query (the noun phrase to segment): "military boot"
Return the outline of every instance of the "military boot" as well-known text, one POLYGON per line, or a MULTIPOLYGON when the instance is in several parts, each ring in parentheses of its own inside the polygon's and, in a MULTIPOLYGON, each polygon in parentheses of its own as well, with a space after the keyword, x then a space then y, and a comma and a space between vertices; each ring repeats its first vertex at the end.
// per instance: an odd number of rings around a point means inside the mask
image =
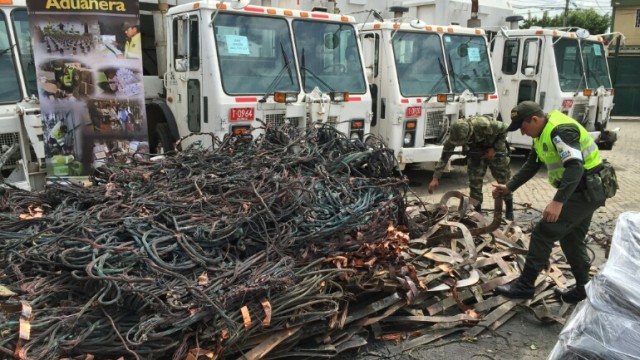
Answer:
POLYGON ((526 265, 520 277, 514 282, 496 287, 494 292, 507 297, 517 299, 529 299, 533 298, 535 290, 535 283, 538 273, 536 270, 529 268, 526 265))
POLYGON ((512 221, 514 220, 513 209, 513 200, 505 200, 505 219, 512 221))
POLYGON ((554 290, 555 295, 559 297, 563 302, 574 304, 585 299, 586 297, 586 291, 584 285, 578 285, 570 289, 566 289, 556 288, 554 290))

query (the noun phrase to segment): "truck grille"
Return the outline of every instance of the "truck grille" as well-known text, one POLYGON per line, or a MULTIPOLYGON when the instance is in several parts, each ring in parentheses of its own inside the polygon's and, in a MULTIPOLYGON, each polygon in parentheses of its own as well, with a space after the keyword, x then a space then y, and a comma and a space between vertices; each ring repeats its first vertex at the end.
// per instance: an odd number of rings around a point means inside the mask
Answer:
POLYGON ((440 143, 444 137, 448 129, 448 122, 444 116, 444 110, 439 110, 435 111, 426 111, 426 117, 425 130, 424 135, 425 143, 440 143))
MULTIPOLYGON (((15 132, 16 133, 0 133, 0 153, 1 154, 15 143, 19 143, 19 133, 15 132)), ((20 157, 22 152, 18 151, 12 155, 10 159, 7 160, 4 164, 3 169, 11 168, 15 167, 20 157)))
POLYGON ((284 126, 287 121, 294 127, 298 127, 301 119, 296 117, 297 118, 286 118, 285 119, 284 114, 270 114, 266 115, 266 124, 277 128, 284 126))
POLYGON ((576 104, 574 103, 571 115, 572 118, 580 123, 584 125, 584 120, 585 122, 584 116, 586 112, 587 104, 576 104))

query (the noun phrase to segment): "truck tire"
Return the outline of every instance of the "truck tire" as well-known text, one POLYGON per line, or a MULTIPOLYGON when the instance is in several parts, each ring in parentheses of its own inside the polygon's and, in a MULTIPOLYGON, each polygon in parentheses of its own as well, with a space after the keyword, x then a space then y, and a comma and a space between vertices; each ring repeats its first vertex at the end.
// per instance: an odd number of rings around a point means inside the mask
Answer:
POLYGON ((169 130, 167 123, 160 123, 155 126, 153 137, 152 135, 153 140, 151 145, 153 146, 151 150, 156 152, 158 154, 165 154, 174 152, 174 143, 169 130))

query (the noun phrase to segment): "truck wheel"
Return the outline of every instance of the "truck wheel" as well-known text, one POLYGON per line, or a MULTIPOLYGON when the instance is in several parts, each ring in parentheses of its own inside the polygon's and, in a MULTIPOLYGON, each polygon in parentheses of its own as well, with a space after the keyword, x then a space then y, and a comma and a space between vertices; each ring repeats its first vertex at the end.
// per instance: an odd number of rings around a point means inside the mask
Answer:
POLYGON ((152 144, 152 151, 155 151, 155 153, 160 154, 169 153, 174 151, 174 144, 171 137, 167 123, 160 123, 156 125, 153 136, 154 140, 152 144))

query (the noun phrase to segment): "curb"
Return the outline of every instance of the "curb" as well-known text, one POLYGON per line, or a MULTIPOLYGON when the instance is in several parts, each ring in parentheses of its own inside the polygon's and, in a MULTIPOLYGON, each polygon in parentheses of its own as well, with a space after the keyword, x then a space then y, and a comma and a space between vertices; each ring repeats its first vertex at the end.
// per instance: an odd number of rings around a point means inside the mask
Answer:
POLYGON ((636 121, 640 121, 640 117, 624 116, 612 116, 611 119, 611 121, 616 122, 621 122, 636 121))

